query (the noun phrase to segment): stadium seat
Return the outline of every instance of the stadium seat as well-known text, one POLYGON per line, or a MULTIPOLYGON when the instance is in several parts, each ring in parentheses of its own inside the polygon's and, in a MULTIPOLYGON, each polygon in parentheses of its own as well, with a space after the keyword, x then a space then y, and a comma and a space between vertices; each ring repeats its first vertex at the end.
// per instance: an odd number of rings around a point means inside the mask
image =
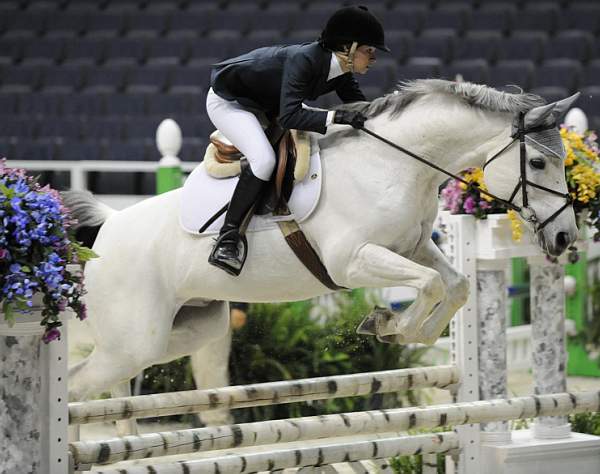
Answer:
POLYGON ((401 81, 424 78, 440 78, 442 63, 438 58, 427 57, 425 58, 410 58, 406 64, 397 66, 396 72, 398 81, 401 81))
POLYGON ((64 64, 75 65, 86 65, 93 66, 104 62, 106 53, 106 40, 98 39, 79 38, 75 41, 68 41, 65 48, 65 53, 64 64))
POLYGON ((38 137, 42 139, 61 138, 73 140, 79 140, 82 136, 82 122, 77 118, 68 119, 62 118, 59 120, 49 117, 44 117, 37 120, 38 124, 38 137))
POLYGON ((515 32, 510 36, 504 39, 498 44, 498 60, 530 60, 537 63, 542 60, 544 52, 544 47, 548 40, 548 36, 546 33, 533 31, 532 32, 523 31, 519 32, 515 32))
POLYGON ((198 39, 200 36, 204 35, 209 28, 210 24, 206 14, 197 13, 185 11, 177 11, 171 15, 168 29, 166 33, 166 38, 179 38, 198 39))
POLYGON ((592 34, 597 34, 600 30, 600 3, 596 2, 588 2, 584 3, 576 2, 570 2, 568 8, 565 8, 559 17, 559 25, 562 30, 571 29, 586 31, 592 34))
POLYGON ((577 102, 577 107, 581 108, 588 116, 591 125, 590 128, 600 132, 600 86, 594 86, 586 87, 581 90, 582 93, 577 102))
POLYGON ((126 72, 121 66, 113 67, 108 67, 98 67, 88 68, 86 71, 83 92, 88 93, 111 93, 120 92, 123 90, 125 83, 126 72))
POLYGON ((0 87, 0 92, 11 92, 15 93, 22 92, 31 92, 37 90, 39 85, 41 70, 38 66, 22 66, 18 67, 10 68, 3 72, 2 84, 0 87))
POLYGON ((46 18, 46 14, 37 12, 16 11, 5 14, 5 30, 3 34, 2 40, 6 39, 29 38, 35 38, 43 34, 45 28, 46 18))
POLYGON ((582 77, 582 85, 587 86, 595 86, 600 85, 600 59, 595 59, 588 64, 584 69, 584 73, 582 77))
POLYGON ((515 92, 515 88, 511 86, 516 86, 524 90, 528 90, 531 86, 535 68, 534 62, 526 60, 501 60, 494 66, 490 67, 489 84, 501 90, 507 90, 515 92))
POLYGON ((46 39, 42 40, 34 40, 24 46, 22 64, 29 64, 50 65, 59 63, 63 60, 65 44, 63 39, 46 39))
POLYGON ((21 61, 23 55, 23 51, 24 41, 21 39, 6 39, 2 38, 0 41, 0 65, 10 65, 21 61))
POLYGON ((484 59, 489 62, 495 62, 497 57, 499 45, 503 39, 500 33, 496 31, 489 31, 483 30, 481 31, 469 31, 464 38, 458 40, 455 55, 455 59, 484 59))
POLYGON ((128 75, 126 88, 125 92, 129 94, 131 93, 135 94, 142 93, 153 94, 164 91, 167 87, 168 72, 167 68, 160 66, 145 66, 136 68, 130 71, 128 75))
MULTIPOLYGON (((391 51, 390 55, 398 62, 405 62, 409 56, 411 48, 413 37, 412 33, 408 31, 393 30, 386 34, 386 43, 391 51)), ((377 52, 378 60, 383 57, 387 57, 388 55, 381 52, 377 52)))
POLYGON ((168 117, 173 114, 205 114, 205 98, 202 94, 184 93, 178 94, 169 93, 165 94, 155 94, 147 104, 148 115, 152 115, 168 117))
POLYGON ((46 27, 45 37, 49 39, 54 38, 75 38, 81 36, 87 30, 88 22, 88 15, 80 12, 73 12, 75 13, 61 11, 52 14, 48 19, 46 27))
POLYGON ((128 140, 148 139, 152 140, 155 138, 157 129, 164 118, 156 117, 146 117, 141 116, 137 117, 132 117, 128 122, 126 136, 128 140))
POLYGON ((434 57, 438 58, 443 62, 448 62, 452 60, 454 53, 456 37, 454 31, 449 29, 434 29, 430 30, 423 30, 422 35, 414 39, 411 46, 410 57, 434 57))
POLYGON ((0 94, 0 116, 13 116, 17 113, 18 95, 8 93, 10 94, 0 94))
POLYGON ((588 32, 576 30, 565 30, 560 32, 546 44, 544 55, 545 59, 562 58, 575 59, 581 61, 586 62, 590 59, 594 38, 592 34, 588 32))
POLYGON ((167 23, 168 17, 163 14, 150 14, 138 12, 133 12, 127 18, 125 35, 130 38, 156 38, 164 34, 167 28, 167 23))
POLYGON ((120 14, 109 14, 104 12, 101 14, 94 14, 89 16, 89 22, 86 29, 86 37, 93 38, 115 38, 121 35, 125 28, 125 16, 120 14))
POLYGON ((448 65, 442 67, 441 74, 443 78, 450 80, 456 80, 457 76, 461 76, 464 81, 482 84, 488 83, 489 77, 489 70, 488 63, 483 59, 467 59, 465 60, 457 60, 448 65))
POLYGON ((27 117, 51 117, 55 120, 58 116, 62 117, 64 112, 64 106, 63 101, 70 100, 71 95, 67 96, 63 93, 50 93, 43 92, 37 93, 20 94, 17 107, 17 112, 20 116, 27 117))
POLYGON ((0 122, 0 137, 4 137, 0 141, 6 140, 12 137, 17 137, 20 139, 33 139, 37 134, 37 127, 35 121, 28 117, 26 118, 5 117, 0 122))
POLYGON ((146 53, 145 42, 139 39, 113 39, 107 42, 105 65, 134 66, 139 64, 146 60, 146 53))
POLYGON ((53 67, 45 68, 42 74, 41 87, 44 92, 52 92, 71 93, 80 90, 83 84, 83 70, 79 67, 72 67, 74 66, 64 67, 57 66, 53 67))
POLYGON ((580 61, 569 59, 552 59, 543 62, 538 68, 536 72, 537 77, 535 83, 536 87, 556 86, 565 88, 570 92, 574 92, 579 87, 579 83, 582 75, 582 67, 580 61))
POLYGON ((392 84, 392 75, 388 68, 376 63, 368 72, 367 74, 361 75, 357 75, 357 79, 361 87, 361 88, 372 87, 376 87, 380 89, 385 89, 389 88, 392 84))
POLYGON ((117 117, 138 115, 143 117, 146 113, 146 106, 147 102, 151 101, 146 93, 124 93, 122 94, 109 94, 105 96, 106 111, 106 115, 111 116, 117 116, 117 117))
POLYGON ((124 126, 121 119, 115 117, 107 118, 89 117, 86 121, 82 122, 83 138, 87 140, 107 140, 116 141, 124 139, 124 126))
POLYGON ((469 24, 470 16, 470 8, 465 4, 458 3, 454 4, 442 4, 436 9, 428 13, 424 20, 423 29, 453 29, 459 36, 463 33, 469 24))
POLYGON ((188 42, 185 38, 173 39, 161 38, 147 41, 147 65, 177 65, 187 61, 189 57, 189 46, 188 42))
POLYGON ((420 33, 423 28, 424 19, 428 11, 427 6, 423 4, 406 4, 399 2, 388 11, 385 14, 381 19, 382 22, 386 31, 401 30, 409 31, 414 34, 420 33))
POLYGON ((203 38, 191 43, 190 46, 189 65, 208 64, 231 57, 234 47, 233 41, 224 41, 221 39, 203 38))
POLYGON ((106 110, 106 96, 103 94, 72 94, 62 103, 63 113, 66 116, 101 116, 105 114, 106 110))
POLYGON ((34 142, 22 140, 19 140, 14 146, 10 159, 21 160, 50 160, 57 159, 57 147, 55 143, 47 142, 43 143, 41 142, 34 142))
POLYGON ((176 93, 188 92, 197 93, 208 90, 210 82, 210 65, 206 65, 202 66, 197 66, 175 67, 171 68, 170 73, 169 92, 176 93))
MULTIPOLYGON (((182 143, 182 148, 180 152, 179 157, 182 161, 190 161, 195 162, 202 161, 207 147, 208 139, 201 138, 195 137, 184 136, 182 143)), ((150 156, 156 156, 159 160, 158 152, 157 151, 155 155, 150 156)))
POLYGON ((483 3, 480 8, 472 12, 469 27, 469 31, 488 30, 493 30, 503 34, 509 31, 513 9, 511 9, 511 5, 499 4, 487 4, 483 3))
POLYGON ((526 4, 523 10, 519 11, 512 19, 512 30, 529 31, 542 31, 551 35, 555 30, 557 25, 557 19, 560 13, 560 8, 557 2, 536 2, 526 4))
POLYGON ((61 146, 59 158, 62 160, 74 161, 85 160, 101 160, 103 157, 104 146, 97 142, 81 142, 73 140, 65 140, 61 146))

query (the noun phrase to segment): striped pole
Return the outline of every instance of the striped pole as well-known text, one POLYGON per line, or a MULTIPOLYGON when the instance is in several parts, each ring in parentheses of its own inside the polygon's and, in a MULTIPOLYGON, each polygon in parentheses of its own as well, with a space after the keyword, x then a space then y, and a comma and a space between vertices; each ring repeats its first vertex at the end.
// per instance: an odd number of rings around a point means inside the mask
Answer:
POLYGON ((69 445, 76 466, 92 464, 109 464, 117 461, 231 448, 375 433, 397 432, 420 428, 431 428, 546 416, 557 416, 575 413, 600 411, 600 391, 522 397, 432 406, 348 413, 252 423, 131 436, 102 441, 74 442, 69 445))
POLYGON ((204 390, 196 390, 70 403, 69 408, 69 425, 97 422, 192 413, 223 408, 229 409, 352 396, 403 391, 408 389, 428 387, 446 388, 459 382, 459 373, 455 367, 447 365, 430 367, 402 369, 377 372, 305 379, 228 387, 204 390))
POLYGON ((458 448, 458 439, 456 433, 447 432, 434 434, 388 438, 370 441, 329 444, 324 446, 281 450, 243 455, 229 455, 205 460, 185 461, 147 466, 136 466, 125 468, 95 471, 99 474, 148 474, 149 472, 158 474, 205 473, 226 473, 230 474, 279 470, 292 467, 325 466, 336 463, 360 461, 366 459, 383 459, 397 456, 430 453, 447 453, 458 448))

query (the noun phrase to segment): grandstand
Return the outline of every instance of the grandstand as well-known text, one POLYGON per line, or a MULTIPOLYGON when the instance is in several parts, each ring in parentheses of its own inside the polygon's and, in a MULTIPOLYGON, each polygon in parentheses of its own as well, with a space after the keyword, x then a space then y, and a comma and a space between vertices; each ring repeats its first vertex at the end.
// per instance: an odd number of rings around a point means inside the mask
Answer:
MULTIPOLYGON (((204 97, 208 86, 211 63, 265 45, 315 40, 329 15, 345 1, 289 0, 0 0, 0 155, 15 159, 54 160, 159 160, 154 141, 155 129, 162 119, 173 116, 185 134, 181 160, 200 161, 212 126, 205 112, 204 97)), ((438 1, 366 0, 354 2, 368 5, 383 22, 392 54, 379 53, 377 64, 367 75, 357 77, 369 99, 390 91, 399 80, 425 77, 462 78, 506 90, 510 83, 554 101, 580 89, 584 94, 578 105, 588 114, 592 128, 600 128, 600 1, 588 0, 506 0, 438 1)), ((109 180, 100 173, 91 182, 93 191, 136 194, 153 193, 153 182, 132 174, 109 180)), ((67 186, 57 173, 49 178, 58 188, 67 186)), ((321 99, 320 105, 328 106, 338 102, 336 96, 321 99)))

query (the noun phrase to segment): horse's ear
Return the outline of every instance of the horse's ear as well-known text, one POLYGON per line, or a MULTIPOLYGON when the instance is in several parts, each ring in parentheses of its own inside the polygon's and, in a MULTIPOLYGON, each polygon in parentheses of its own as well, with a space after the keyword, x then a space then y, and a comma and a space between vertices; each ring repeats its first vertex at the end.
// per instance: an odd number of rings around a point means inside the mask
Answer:
POLYGON ((555 103, 545 105, 536 107, 530 110, 525 114, 524 119, 524 125, 526 129, 532 128, 543 125, 550 114, 552 114, 555 106, 555 103))
POLYGON ((573 103, 578 99, 581 93, 577 92, 569 97, 554 103, 554 108, 552 112, 557 122, 562 118, 563 118, 567 111, 571 108, 573 103))

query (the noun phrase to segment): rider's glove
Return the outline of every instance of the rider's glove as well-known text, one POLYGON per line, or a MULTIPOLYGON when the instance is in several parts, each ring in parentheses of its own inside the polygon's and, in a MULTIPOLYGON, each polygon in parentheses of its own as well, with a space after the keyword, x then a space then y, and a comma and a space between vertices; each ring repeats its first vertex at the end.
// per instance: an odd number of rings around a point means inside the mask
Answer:
POLYGON ((365 122, 367 119, 362 113, 353 111, 343 110, 336 111, 333 119, 333 123, 340 124, 346 124, 358 129, 363 127, 365 122))

